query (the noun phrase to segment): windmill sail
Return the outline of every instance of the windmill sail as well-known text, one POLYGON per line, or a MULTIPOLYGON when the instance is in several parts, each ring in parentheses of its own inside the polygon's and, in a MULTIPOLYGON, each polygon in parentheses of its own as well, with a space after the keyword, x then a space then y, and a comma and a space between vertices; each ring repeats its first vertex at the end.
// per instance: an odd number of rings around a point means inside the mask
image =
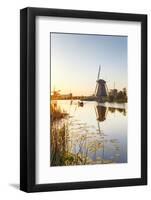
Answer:
MULTIPOLYGON (((99 79, 100 75, 101 65, 99 65, 99 68, 97 78, 97 82, 99 79)), ((97 83, 96 85, 94 94, 96 94, 97 90, 97 83)))
POLYGON ((99 80, 101 67, 100 65, 99 68, 97 80, 99 80))

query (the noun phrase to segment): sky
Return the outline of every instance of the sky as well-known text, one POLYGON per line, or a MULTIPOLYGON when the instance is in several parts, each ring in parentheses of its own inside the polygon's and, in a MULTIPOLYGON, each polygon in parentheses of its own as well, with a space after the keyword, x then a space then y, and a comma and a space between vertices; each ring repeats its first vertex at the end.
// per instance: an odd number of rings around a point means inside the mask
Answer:
POLYGON ((86 96, 94 94, 95 89, 99 66, 101 66, 100 78, 104 79, 106 82, 109 90, 114 88, 114 84, 118 90, 122 90, 125 86, 127 88, 127 52, 127 36, 118 36, 83 34, 52 33, 50 35, 50 41, 51 48, 50 52, 51 74, 51 91, 56 90, 60 90, 62 94, 67 94, 71 92, 74 95, 82 95, 86 96))

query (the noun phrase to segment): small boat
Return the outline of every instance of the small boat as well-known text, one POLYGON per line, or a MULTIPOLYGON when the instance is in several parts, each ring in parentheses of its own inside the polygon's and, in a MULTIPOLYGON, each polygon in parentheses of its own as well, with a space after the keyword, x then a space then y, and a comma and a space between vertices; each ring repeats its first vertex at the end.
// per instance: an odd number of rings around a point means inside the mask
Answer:
POLYGON ((78 106, 84 107, 82 106, 84 105, 83 101, 78 101, 78 106))

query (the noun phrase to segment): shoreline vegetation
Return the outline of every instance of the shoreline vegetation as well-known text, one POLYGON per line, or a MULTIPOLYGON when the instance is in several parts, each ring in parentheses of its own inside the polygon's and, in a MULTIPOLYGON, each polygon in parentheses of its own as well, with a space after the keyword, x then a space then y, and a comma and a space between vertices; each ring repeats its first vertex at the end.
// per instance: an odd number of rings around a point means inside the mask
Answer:
POLYGON ((55 105, 51 103, 51 160, 50 165, 53 166, 62 166, 77 165, 86 164, 88 157, 87 159, 87 155, 88 151, 87 150, 84 152, 80 152, 83 147, 85 138, 81 137, 80 139, 81 141, 80 142, 79 151, 76 153, 72 153, 71 148, 67 143, 69 142, 69 133, 68 126, 70 122, 69 121, 69 114, 64 111, 62 111, 60 107, 57 107, 57 103, 55 101, 55 105))
POLYGON ((57 102, 53 102, 55 103, 51 103, 50 107, 52 108, 50 108, 51 110, 50 114, 51 113, 50 119, 51 117, 51 123, 52 123, 57 120, 63 119, 63 118, 67 117, 68 113, 66 113, 66 112, 61 110, 61 108, 57 106, 57 102))

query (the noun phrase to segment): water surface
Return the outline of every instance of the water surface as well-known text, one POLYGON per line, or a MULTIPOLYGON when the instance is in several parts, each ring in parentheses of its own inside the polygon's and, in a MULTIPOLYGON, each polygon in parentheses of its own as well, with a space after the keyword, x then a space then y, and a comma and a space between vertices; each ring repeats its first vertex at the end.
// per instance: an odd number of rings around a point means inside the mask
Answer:
MULTIPOLYGON (((69 100, 58 100, 57 105, 62 111, 68 113, 68 115, 66 118, 56 122, 52 128, 52 129, 56 128, 60 130, 63 126, 65 131, 64 135, 65 141, 58 143, 63 145, 63 147, 57 147, 62 149, 64 152, 64 164, 57 162, 57 157, 60 158, 57 153, 54 161, 52 163, 52 159, 50 158, 51 162, 51 166, 66 165, 72 165, 95 164, 123 163, 127 162, 127 103, 120 104, 116 103, 101 103, 99 104, 93 101, 86 101, 83 106, 78 105, 78 100, 71 101, 69 100)), ((52 144, 50 150, 52 152, 52 144)))

